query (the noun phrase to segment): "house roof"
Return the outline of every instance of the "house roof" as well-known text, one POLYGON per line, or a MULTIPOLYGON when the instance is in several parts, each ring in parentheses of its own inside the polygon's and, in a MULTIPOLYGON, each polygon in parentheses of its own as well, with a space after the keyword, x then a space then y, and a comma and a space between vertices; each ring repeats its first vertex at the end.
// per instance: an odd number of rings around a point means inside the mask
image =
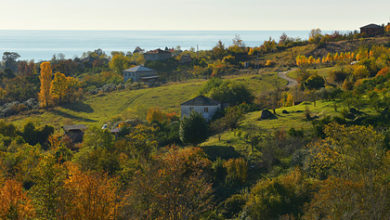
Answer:
POLYGON ((78 125, 66 125, 62 126, 63 130, 66 132, 74 130, 80 130, 82 131, 87 129, 88 128, 84 125, 80 124, 78 125))
POLYGON ((167 53, 172 53, 169 51, 159 49, 155 49, 157 50, 151 50, 145 53, 146 54, 152 54, 167 53))
POLYGON ((153 72, 154 70, 140 65, 135 67, 134 67, 124 70, 124 72, 153 72))
POLYGON ((204 96, 200 95, 201 96, 198 96, 181 104, 181 106, 208 106, 217 105, 221 104, 219 102, 204 96))
POLYGON ((360 28, 384 28, 382 26, 375 24, 371 24, 367 25, 360 28))

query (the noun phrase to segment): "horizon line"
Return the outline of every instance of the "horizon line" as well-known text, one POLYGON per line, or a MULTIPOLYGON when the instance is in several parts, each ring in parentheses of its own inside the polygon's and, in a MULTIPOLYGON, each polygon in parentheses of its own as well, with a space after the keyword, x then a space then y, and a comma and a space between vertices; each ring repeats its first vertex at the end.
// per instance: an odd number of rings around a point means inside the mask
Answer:
MULTIPOLYGON (((182 30, 178 29, 0 29, 0 31, 249 31, 300 31, 310 31, 316 28, 312 29, 261 29, 256 29, 251 30, 245 29, 198 29, 200 30, 194 29, 186 29, 182 30)), ((354 31, 356 30, 344 29, 319 29, 322 31, 354 31)))

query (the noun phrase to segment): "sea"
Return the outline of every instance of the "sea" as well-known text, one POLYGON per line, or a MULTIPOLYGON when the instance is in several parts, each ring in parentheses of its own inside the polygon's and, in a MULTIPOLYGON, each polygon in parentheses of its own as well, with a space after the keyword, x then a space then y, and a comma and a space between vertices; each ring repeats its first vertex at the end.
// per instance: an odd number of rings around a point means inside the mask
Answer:
MULTIPOLYGON (((306 30, 300 31, 109 31, 105 30, 99 31, 75 31, 65 30, 61 31, 55 30, 0 30, 0 56, 5 52, 17 52, 20 56, 19 60, 32 60, 37 61, 50 60, 55 55, 61 54, 67 58, 81 57, 84 52, 102 49, 108 56, 113 51, 131 52, 138 46, 145 50, 150 50, 159 48, 163 49, 166 47, 170 48, 180 46, 182 50, 194 48, 196 50, 207 50, 213 48, 220 39, 226 46, 232 45, 232 39, 239 36, 247 46, 258 46, 270 38, 274 39, 278 41, 280 36, 285 32, 289 37, 305 39, 308 39, 310 31, 306 30)), ((333 31, 326 31, 325 33, 333 31)))

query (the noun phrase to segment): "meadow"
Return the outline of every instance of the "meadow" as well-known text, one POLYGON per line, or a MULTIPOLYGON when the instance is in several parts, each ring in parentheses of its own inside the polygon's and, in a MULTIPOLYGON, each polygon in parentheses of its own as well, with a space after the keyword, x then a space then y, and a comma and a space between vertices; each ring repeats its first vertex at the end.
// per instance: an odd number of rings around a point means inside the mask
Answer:
MULTIPOLYGON (((19 127, 23 126, 27 121, 32 122, 38 125, 50 125, 55 127, 58 132, 62 125, 77 124, 84 124, 88 126, 94 126, 101 127, 102 125, 111 121, 126 120, 136 118, 144 119, 148 108, 157 107, 165 111, 180 113, 180 104, 198 95, 199 90, 207 80, 189 80, 189 81, 178 83, 169 83, 163 86, 136 90, 128 90, 116 91, 108 93, 88 96, 81 102, 54 107, 50 109, 27 113, 7 118, 6 120, 13 123, 19 127)), ((235 76, 227 76, 226 78, 230 80, 235 80, 246 84, 254 94, 259 94, 263 91, 271 90, 273 81, 278 80, 283 86, 288 82, 277 77, 276 73, 269 73, 267 74, 250 74, 235 76)))

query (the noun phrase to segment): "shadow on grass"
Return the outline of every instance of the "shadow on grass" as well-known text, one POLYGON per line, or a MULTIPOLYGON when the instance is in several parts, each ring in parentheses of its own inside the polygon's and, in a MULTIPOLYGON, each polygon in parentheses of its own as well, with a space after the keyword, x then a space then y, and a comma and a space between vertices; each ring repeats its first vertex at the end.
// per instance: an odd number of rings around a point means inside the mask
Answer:
POLYGON ((233 147, 223 146, 203 146, 205 147, 201 147, 211 161, 214 161, 219 157, 226 160, 232 158, 237 158, 241 156, 233 147))
POLYGON ((86 104, 82 102, 76 102, 78 103, 67 104, 60 106, 62 107, 66 109, 67 109, 77 112, 81 112, 90 113, 94 112, 94 111, 90 105, 88 104, 86 104))
POLYGON ((53 110, 55 109, 49 111, 57 115, 67 118, 81 121, 88 122, 96 122, 95 120, 91 120, 91 119, 81 117, 72 115, 59 110, 53 110))

